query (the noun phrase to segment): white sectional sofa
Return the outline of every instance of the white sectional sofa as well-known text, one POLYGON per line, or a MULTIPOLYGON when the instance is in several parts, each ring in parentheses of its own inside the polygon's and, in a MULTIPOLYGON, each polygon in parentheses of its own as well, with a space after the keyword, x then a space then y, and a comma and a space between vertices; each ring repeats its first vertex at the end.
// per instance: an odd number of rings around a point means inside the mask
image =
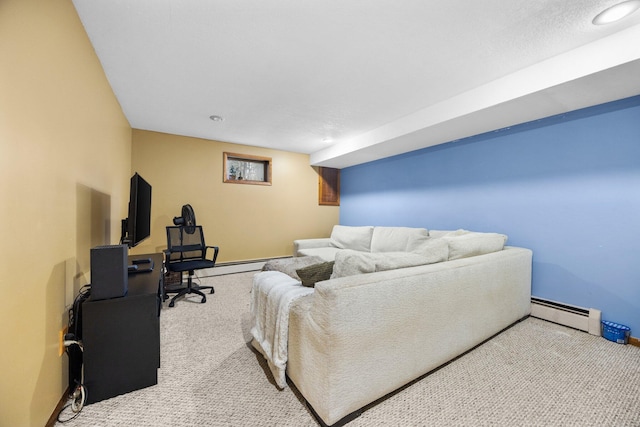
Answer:
POLYGON ((532 252, 528 249, 505 246, 506 236, 495 233, 476 233, 465 231, 434 231, 397 227, 352 227, 336 226, 328 239, 296 240, 295 256, 320 256, 326 262, 334 262, 330 278, 315 283, 315 289, 292 301, 288 318, 288 356, 286 374, 306 400, 321 424, 343 423, 359 413, 362 408, 440 366, 476 346, 530 313, 532 252))
POLYGON ((349 249, 358 251, 378 253, 383 252, 409 252, 416 247, 429 240, 429 230, 422 228, 396 227, 382 227, 364 226, 356 227, 335 225, 329 238, 323 238, 294 240, 294 257, 303 256, 319 256, 328 261, 334 260, 337 253, 345 249, 349 249))
POLYGON ((507 239, 506 235, 495 233, 480 233, 463 230, 428 230, 424 228, 367 226, 354 227, 335 225, 329 238, 303 239, 294 241, 293 257, 308 256, 318 256, 327 261, 336 260, 336 255, 340 254, 347 250, 373 254, 416 254, 424 256, 422 264, 444 261, 483 254, 500 250, 504 247, 507 239))

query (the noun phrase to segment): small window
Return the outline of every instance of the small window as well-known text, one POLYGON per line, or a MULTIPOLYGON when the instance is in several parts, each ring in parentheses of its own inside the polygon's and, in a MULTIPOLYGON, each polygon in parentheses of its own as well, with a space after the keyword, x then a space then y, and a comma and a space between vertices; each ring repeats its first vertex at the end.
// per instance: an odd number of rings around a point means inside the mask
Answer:
POLYGON ((258 185, 271 185, 271 175, 272 161, 270 157, 265 157, 242 154, 223 152, 223 172, 224 170, 223 183, 251 184, 258 185))

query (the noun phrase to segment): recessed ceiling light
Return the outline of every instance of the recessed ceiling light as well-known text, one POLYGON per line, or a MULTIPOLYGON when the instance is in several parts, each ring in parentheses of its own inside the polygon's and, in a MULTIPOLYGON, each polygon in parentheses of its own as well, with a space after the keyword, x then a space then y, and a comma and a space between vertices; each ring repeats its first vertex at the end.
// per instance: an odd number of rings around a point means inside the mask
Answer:
POLYGON ((333 143, 333 139, 329 137, 326 137, 322 139, 322 141, 323 143, 328 144, 333 143))
POLYGON ((628 0, 610 7, 606 9, 600 13, 593 19, 592 23, 595 25, 603 25, 615 22, 622 19, 627 16, 628 16, 640 8, 640 0, 628 0))
POLYGON ((224 120, 225 119, 221 116, 217 115, 212 115, 209 117, 212 121, 219 122, 220 122, 224 120))

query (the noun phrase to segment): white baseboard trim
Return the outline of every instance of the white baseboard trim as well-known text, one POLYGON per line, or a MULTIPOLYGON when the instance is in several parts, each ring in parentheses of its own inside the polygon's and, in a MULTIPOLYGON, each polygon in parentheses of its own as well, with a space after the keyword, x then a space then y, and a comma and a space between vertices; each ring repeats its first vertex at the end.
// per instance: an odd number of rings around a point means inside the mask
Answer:
POLYGON ((273 259, 281 259, 292 258, 290 257, 278 257, 265 259, 222 263, 218 263, 215 268, 199 270, 198 277, 208 277, 239 273, 261 270, 265 263, 273 259))

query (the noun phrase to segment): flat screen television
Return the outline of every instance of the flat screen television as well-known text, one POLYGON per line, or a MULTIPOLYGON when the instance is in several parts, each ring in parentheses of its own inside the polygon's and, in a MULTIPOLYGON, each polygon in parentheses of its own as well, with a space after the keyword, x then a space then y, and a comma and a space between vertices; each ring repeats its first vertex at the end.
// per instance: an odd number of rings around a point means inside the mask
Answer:
POLYGON ((128 218, 122 220, 122 233, 121 244, 127 244, 129 248, 134 247, 146 238, 150 236, 151 222, 151 197, 152 189, 151 185, 136 172, 131 178, 130 183, 130 196, 128 210, 128 218))

